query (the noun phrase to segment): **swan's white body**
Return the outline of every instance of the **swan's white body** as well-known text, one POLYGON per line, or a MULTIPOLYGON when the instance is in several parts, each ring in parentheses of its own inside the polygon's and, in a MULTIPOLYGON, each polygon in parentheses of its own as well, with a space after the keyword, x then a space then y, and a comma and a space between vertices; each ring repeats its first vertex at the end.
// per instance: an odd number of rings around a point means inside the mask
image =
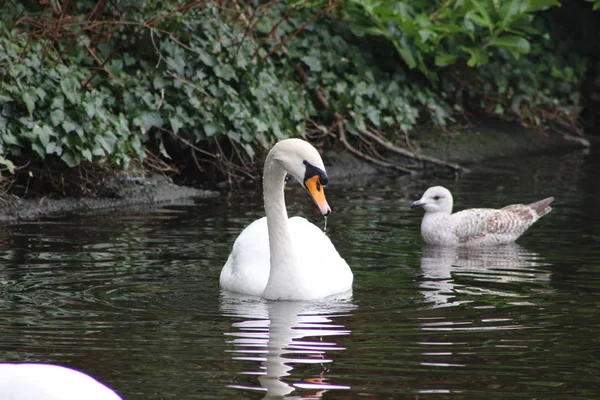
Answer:
POLYGON ((220 283, 224 290, 278 300, 308 300, 326 297, 351 290, 353 277, 350 267, 340 256, 328 237, 317 227, 301 217, 288 218, 284 198, 284 181, 286 173, 290 173, 307 188, 323 214, 327 215, 330 211, 322 191, 320 180, 326 181, 325 170, 320 156, 314 147, 301 139, 288 139, 277 143, 269 153, 265 162, 263 180, 266 217, 255 221, 242 231, 234 243, 232 251, 221 272, 220 283))
POLYGON ((79 371, 55 365, 28 363, 0 363, 0 400, 122 400, 115 392, 93 378, 79 371))

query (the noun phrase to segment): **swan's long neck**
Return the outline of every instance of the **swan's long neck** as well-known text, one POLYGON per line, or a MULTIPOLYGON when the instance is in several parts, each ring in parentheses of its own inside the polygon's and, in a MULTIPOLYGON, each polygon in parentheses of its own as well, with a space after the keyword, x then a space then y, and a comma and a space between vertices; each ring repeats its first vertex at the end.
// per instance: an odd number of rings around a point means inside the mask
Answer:
POLYGON ((265 291, 265 296, 272 298, 278 298, 284 295, 290 285, 294 284, 294 276, 297 272, 292 241, 288 225, 288 218, 284 196, 284 188, 286 172, 270 152, 267 157, 264 168, 263 181, 264 202, 268 229, 270 253, 270 275, 265 291))

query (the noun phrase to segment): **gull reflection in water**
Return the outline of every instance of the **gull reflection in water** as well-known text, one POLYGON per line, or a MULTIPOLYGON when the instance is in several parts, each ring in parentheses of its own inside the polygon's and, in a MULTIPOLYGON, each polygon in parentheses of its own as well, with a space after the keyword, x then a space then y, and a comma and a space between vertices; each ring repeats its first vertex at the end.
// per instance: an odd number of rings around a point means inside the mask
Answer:
POLYGON ((461 248, 426 246, 422 248, 421 266, 422 276, 420 284, 421 291, 427 302, 432 302, 437 306, 457 305, 466 302, 458 300, 458 294, 480 295, 484 294, 518 298, 522 296, 511 284, 543 284, 542 290, 551 290, 546 283, 550 281, 550 272, 538 268, 547 265, 537 253, 529 251, 514 243, 495 247, 461 248))
POLYGON ((225 334, 230 338, 232 359, 256 361, 261 363, 257 371, 241 371, 247 375, 257 375, 260 386, 231 385, 232 388, 267 391, 263 399, 291 398, 304 399, 321 397, 328 390, 349 389, 349 387, 329 381, 326 374, 331 368, 332 359, 328 356, 328 352, 345 350, 330 337, 350 334, 350 330, 334 321, 340 317, 348 317, 356 307, 351 301, 351 294, 344 295, 319 301, 269 301, 259 298, 223 293, 221 300, 221 310, 224 315, 244 319, 232 324, 234 330, 225 334), (294 374, 293 369, 296 364, 318 364, 319 373, 308 375, 304 371, 301 376, 294 374), (290 394, 298 389, 302 389, 301 393, 290 394))

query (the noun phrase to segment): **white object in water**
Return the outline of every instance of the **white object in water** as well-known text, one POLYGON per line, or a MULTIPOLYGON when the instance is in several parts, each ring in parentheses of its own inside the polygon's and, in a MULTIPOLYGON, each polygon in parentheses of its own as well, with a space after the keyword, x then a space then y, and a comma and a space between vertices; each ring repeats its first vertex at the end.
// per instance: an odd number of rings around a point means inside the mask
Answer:
POLYGON ((122 398, 109 388, 93 378, 81 372, 61 366, 47 364, 25 363, 0 363, 0 400, 122 400, 122 398))
POLYGON ((308 300, 326 297, 352 290, 353 275, 349 266, 340 256, 331 241, 318 227, 301 217, 288 218, 284 197, 284 185, 285 177, 288 173, 299 181, 308 192, 323 215, 327 216, 331 211, 326 201, 323 188, 327 181, 327 176, 323 162, 317 150, 306 141, 299 139, 287 139, 279 142, 272 148, 265 160, 263 178, 263 188, 266 217, 256 220, 243 230, 234 243, 232 251, 220 274, 220 284, 223 290, 275 300, 308 300))
POLYGON ((439 185, 426 190, 421 199, 412 203, 410 208, 423 207, 425 211, 421 226, 421 233, 426 243, 434 245, 451 246, 467 246, 498 245, 512 243, 524 233, 537 220, 551 211, 550 203, 555 199, 551 197, 526 205, 520 204, 509 205, 501 209, 478 208, 469 209, 452 214, 453 199, 449 190, 439 185))

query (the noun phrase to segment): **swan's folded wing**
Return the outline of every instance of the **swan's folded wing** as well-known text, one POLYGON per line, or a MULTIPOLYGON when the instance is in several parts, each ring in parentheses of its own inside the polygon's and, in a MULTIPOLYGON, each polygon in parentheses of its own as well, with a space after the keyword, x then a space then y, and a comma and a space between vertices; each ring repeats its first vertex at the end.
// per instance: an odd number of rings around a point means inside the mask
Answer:
POLYGON ((252 223, 242 231, 234 243, 232 251, 225 265, 222 270, 220 278, 220 284, 222 288, 229 291, 259 296, 262 295, 268 281, 270 268, 270 259, 267 224, 266 217, 257 220, 252 223))
POLYGON ((289 220, 290 226, 290 230, 296 253, 307 276, 313 276, 313 281, 312 286, 316 288, 322 286, 324 291, 330 292, 335 289, 340 293, 351 289, 353 280, 353 275, 350 268, 344 259, 340 255, 329 238, 320 228, 301 217, 294 217, 289 220))

